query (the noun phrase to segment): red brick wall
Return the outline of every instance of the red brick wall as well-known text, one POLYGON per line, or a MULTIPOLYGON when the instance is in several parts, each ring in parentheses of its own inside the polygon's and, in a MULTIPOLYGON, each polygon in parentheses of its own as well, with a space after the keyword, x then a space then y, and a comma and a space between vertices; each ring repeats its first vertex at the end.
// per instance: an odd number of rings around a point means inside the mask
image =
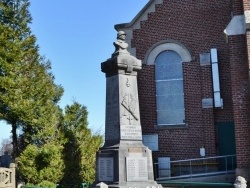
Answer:
MULTIPOLYGON (((133 31, 132 47, 136 48, 137 52, 136 56, 140 59, 144 59, 148 50, 155 44, 160 41, 168 39, 173 39, 183 44, 189 49, 195 60, 183 63, 185 102, 186 119, 187 127, 178 129, 161 129, 157 128, 155 96, 155 88, 154 65, 144 65, 138 77, 138 82, 140 106, 141 120, 143 134, 150 134, 157 133, 159 136, 159 152, 153 152, 154 157, 163 156, 169 156, 174 160, 199 157, 199 147, 205 146, 207 156, 212 156, 216 154, 216 145, 215 122, 233 122, 233 117, 231 91, 230 67, 229 58, 229 46, 226 42, 223 31, 231 19, 231 5, 229 0, 208 0, 210 1, 198 0, 192 1, 188 0, 164 0, 162 4, 156 5, 156 11, 148 15, 148 20, 141 22, 141 28, 133 31), (200 53, 210 52, 210 48, 218 48, 221 89, 221 95, 224 101, 224 109, 202 109, 202 98, 213 98, 212 87, 211 66, 200 66, 199 57, 200 53)), ((238 10, 240 6, 237 5, 234 9, 238 10)))
POLYGON ((250 142, 250 115, 249 110, 250 104, 249 99, 249 77, 248 72, 249 68, 247 56, 246 41, 246 36, 244 35, 235 36, 229 37, 230 51, 231 80, 232 84, 232 97, 234 114, 235 126, 236 144, 237 160, 238 168, 250 166, 250 146, 249 148, 250 142))
MULTIPOLYGON (((250 104, 249 77, 249 65, 250 43, 250 32, 248 27, 246 35, 237 36, 233 36, 229 38, 230 48, 230 58, 232 86, 232 97, 234 114, 235 124, 236 145, 237 161, 237 165, 238 169, 237 175, 242 175, 249 180, 250 178, 250 142, 250 108, 249 110, 250 104)), ((238 1, 235 0, 235 4, 237 4, 238 9, 233 9, 235 15, 239 12, 239 14, 244 14, 243 9, 248 12, 250 9, 250 1, 248 0, 238 1)))
POLYGON ((249 0, 242 0, 244 1, 240 0, 232 0, 232 14, 235 15, 239 15, 243 14, 243 3, 242 2, 246 3, 245 4, 250 2, 246 2, 249 0))

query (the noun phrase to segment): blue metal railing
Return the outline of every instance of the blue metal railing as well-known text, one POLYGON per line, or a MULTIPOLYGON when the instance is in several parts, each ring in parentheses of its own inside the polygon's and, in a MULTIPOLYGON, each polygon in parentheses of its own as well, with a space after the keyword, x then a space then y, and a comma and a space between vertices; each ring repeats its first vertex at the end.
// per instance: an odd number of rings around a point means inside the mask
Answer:
POLYGON ((202 176, 215 175, 220 174, 224 174, 235 173, 236 163, 236 155, 226 155, 224 156, 220 156, 201 158, 190 159, 184 160, 170 161, 170 164, 166 164, 163 166, 167 166, 170 168, 159 168, 158 163, 154 163, 155 165, 155 170, 157 171, 155 175, 157 180, 166 179, 173 179, 184 178, 202 176))

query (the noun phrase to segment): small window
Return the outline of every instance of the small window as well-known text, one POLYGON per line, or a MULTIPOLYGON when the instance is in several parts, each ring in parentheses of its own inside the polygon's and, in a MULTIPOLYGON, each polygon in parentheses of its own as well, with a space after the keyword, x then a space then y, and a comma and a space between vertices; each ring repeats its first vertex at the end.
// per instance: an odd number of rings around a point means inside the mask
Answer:
POLYGON ((185 123, 184 95, 183 88, 183 77, 182 64, 182 60, 179 54, 174 51, 169 50, 161 52, 156 58, 155 61, 155 71, 156 91, 157 113, 157 122, 158 126, 175 125, 180 125, 185 123))

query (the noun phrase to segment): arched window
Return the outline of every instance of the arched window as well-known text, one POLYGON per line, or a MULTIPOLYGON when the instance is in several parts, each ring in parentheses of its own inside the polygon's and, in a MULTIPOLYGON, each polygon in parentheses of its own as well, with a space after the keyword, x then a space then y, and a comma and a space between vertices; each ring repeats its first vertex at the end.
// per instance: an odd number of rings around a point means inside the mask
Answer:
POLYGON ((190 52, 184 45, 177 41, 169 39, 160 41, 152 46, 148 51, 145 58, 144 63, 148 65, 154 65, 155 67, 156 96, 157 116, 157 123, 158 127, 162 127, 181 125, 185 125, 185 116, 184 97, 183 80, 183 76, 182 63, 185 62, 186 63, 192 61, 192 56, 190 52))
POLYGON ((184 99, 183 82, 182 59, 180 55, 176 52, 171 50, 165 50, 158 54, 155 60, 155 71, 156 93, 157 115, 157 122, 158 126, 174 125, 178 125, 185 124, 185 116, 184 99))

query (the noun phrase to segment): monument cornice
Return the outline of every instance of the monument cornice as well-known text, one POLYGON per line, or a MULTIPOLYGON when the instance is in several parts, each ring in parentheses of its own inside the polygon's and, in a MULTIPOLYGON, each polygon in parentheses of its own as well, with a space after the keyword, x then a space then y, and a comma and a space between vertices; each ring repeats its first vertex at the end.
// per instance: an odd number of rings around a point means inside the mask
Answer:
POLYGON ((133 56, 130 56, 132 55, 125 53, 127 54, 119 54, 114 56, 101 64, 101 71, 105 73, 106 73, 106 77, 115 76, 113 75, 122 74, 127 75, 136 76, 138 71, 141 70, 142 66, 141 60, 139 60, 133 56))

